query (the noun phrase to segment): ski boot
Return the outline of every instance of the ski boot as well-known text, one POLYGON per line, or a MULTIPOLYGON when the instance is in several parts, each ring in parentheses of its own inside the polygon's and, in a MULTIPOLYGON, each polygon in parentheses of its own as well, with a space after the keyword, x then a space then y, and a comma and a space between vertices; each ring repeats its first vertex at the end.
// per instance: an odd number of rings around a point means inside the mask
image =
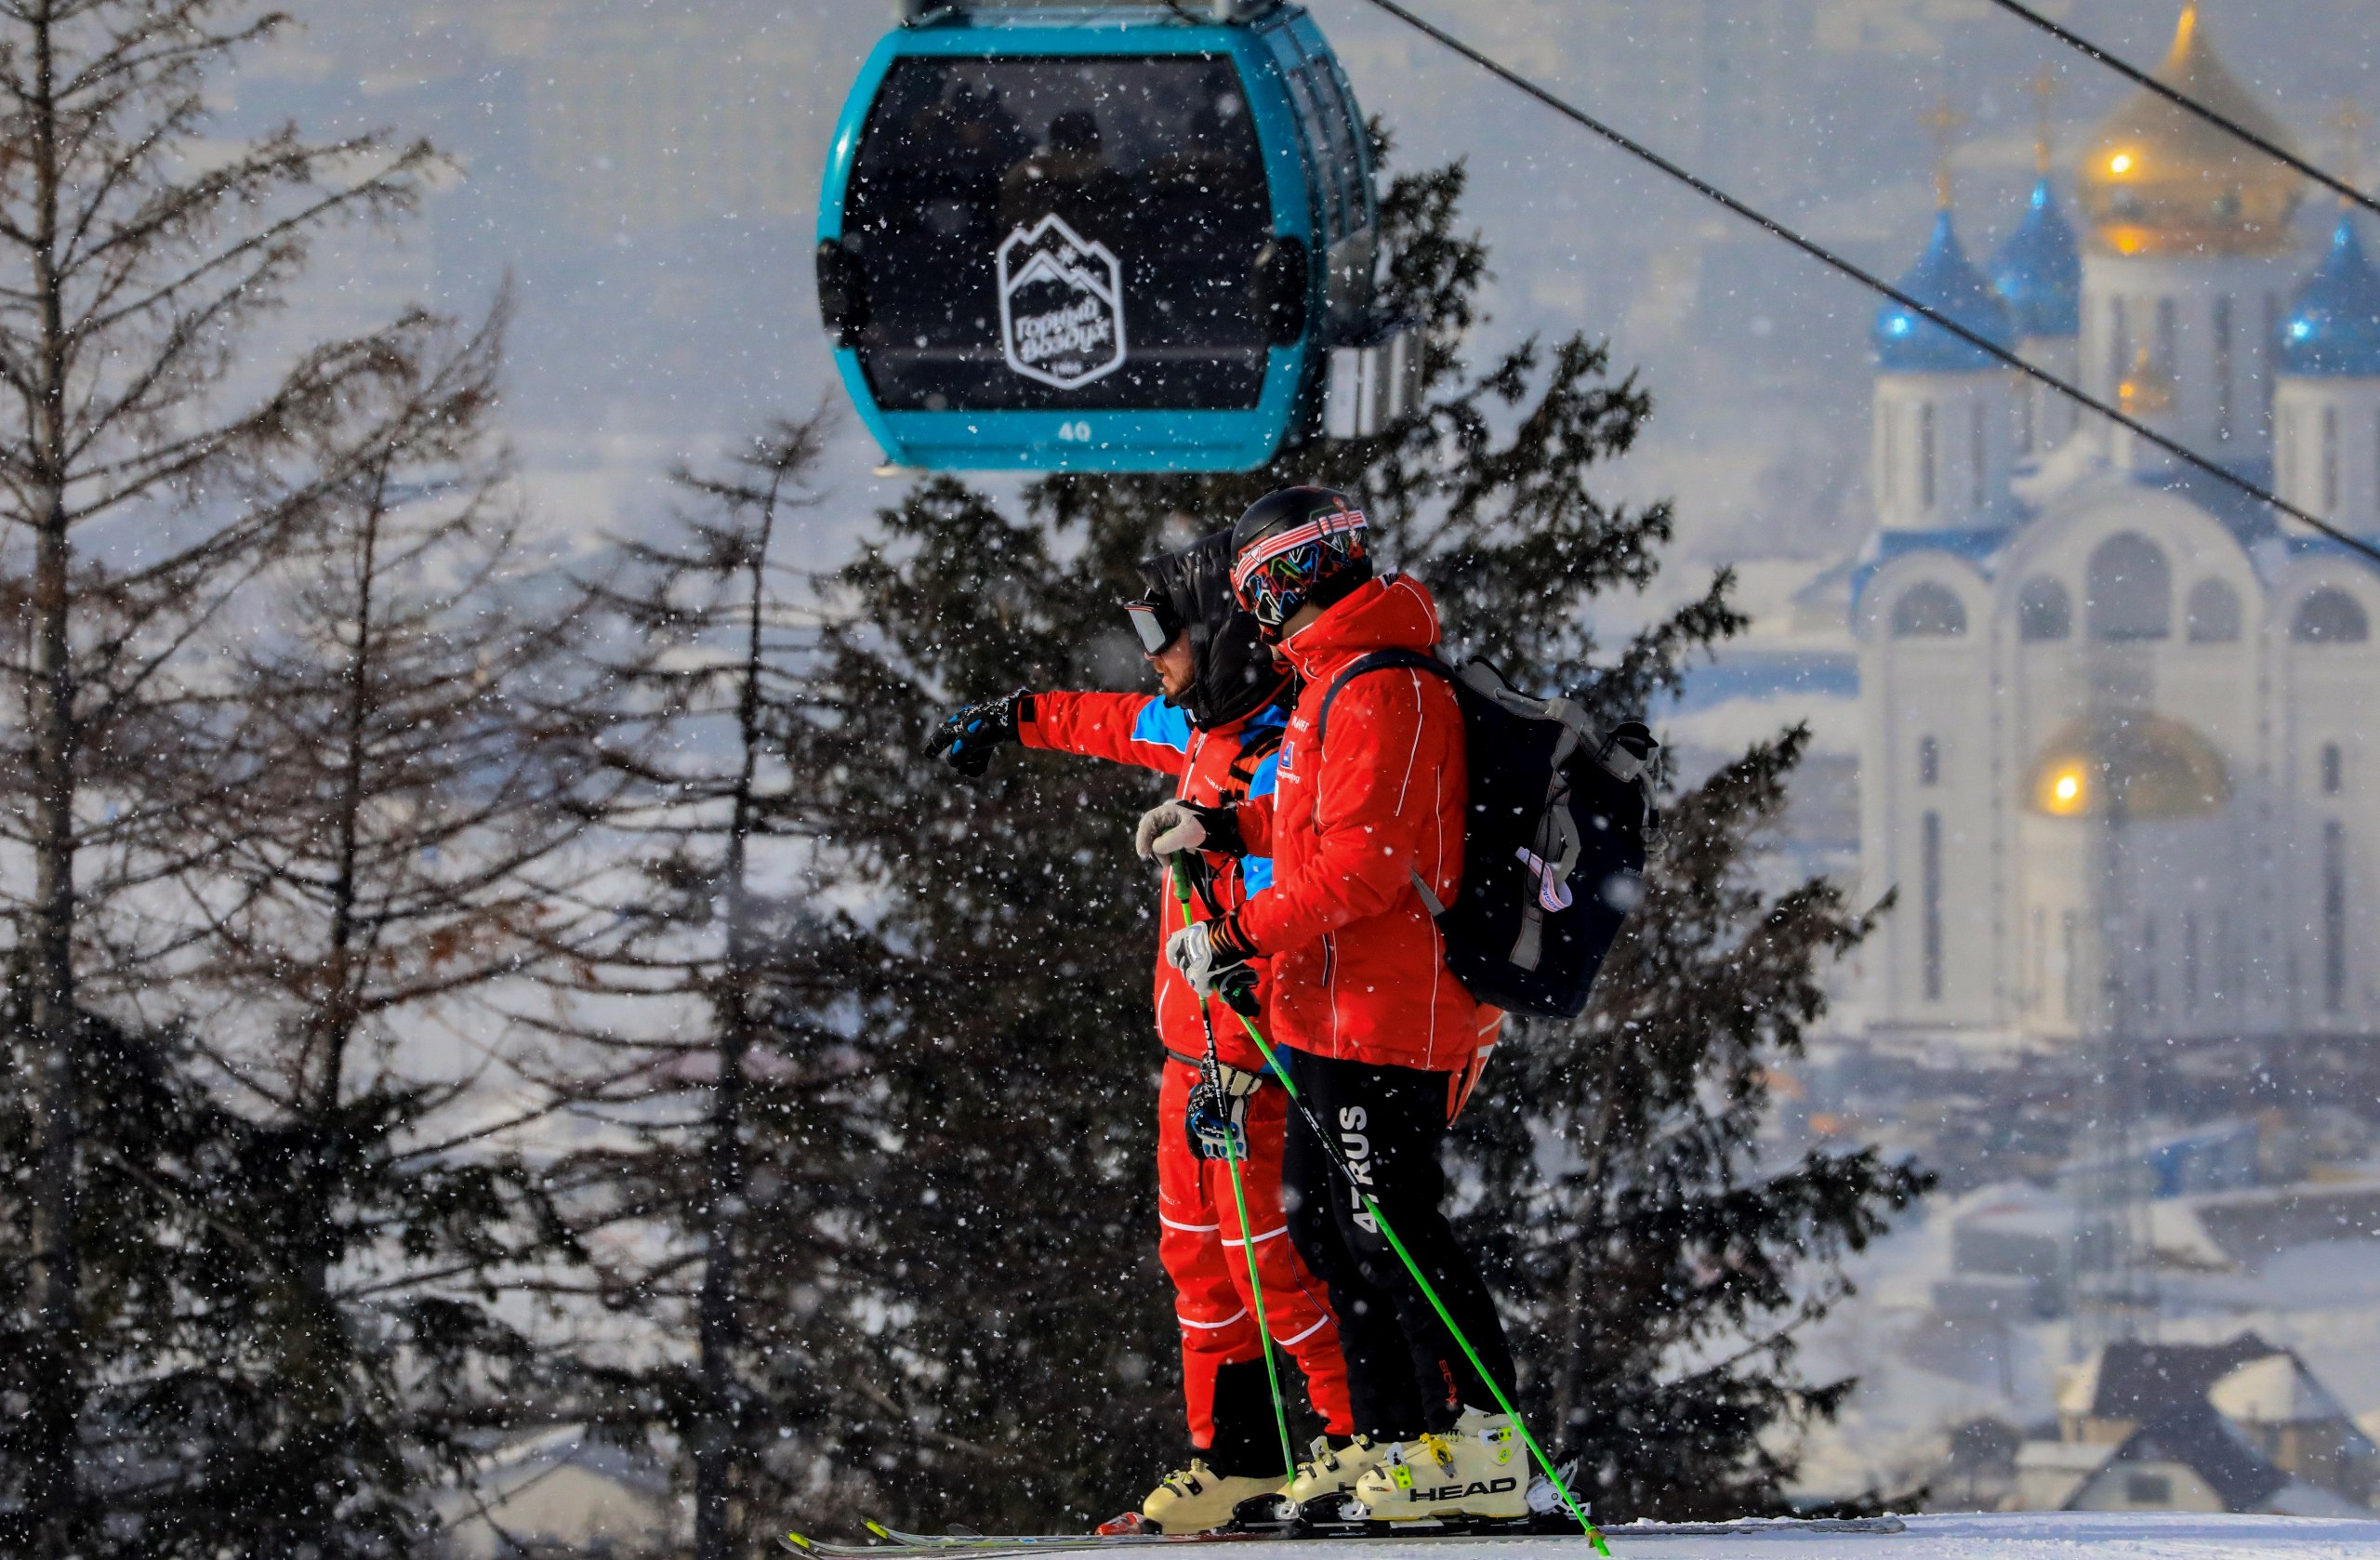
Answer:
POLYGON ((1242 1502, 1236 1514, 1236 1524, 1248 1527, 1289 1526, 1301 1522, 1331 1523, 1340 1520, 1340 1505, 1350 1497, 1358 1478, 1379 1461, 1383 1450, 1367 1436, 1359 1434, 1335 1444, 1329 1436, 1317 1436, 1310 1447, 1310 1458, 1298 1463, 1290 1482, 1269 1494, 1242 1502))
POLYGON ((1346 1514, 1374 1521, 1400 1522, 1435 1517, 1517 1521, 1529 1515, 1529 1468, 1524 1448, 1510 1417, 1466 1408, 1453 1430, 1386 1448, 1380 1461, 1358 1480, 1346 1514))
POLYGON ((1181 1534, 1201 1532, 1223 1527, 1232 1521, 1237 1505, 1254 1497, 1275 1494, 1281 1487, 1277 1478, 1220 1474, 1207 1468, 1202 1460, 1193 1459, 1187 1469, 1170 1474, 1144 1500, 1139 1511, 1128 1513, 1099 1527, 1100 1536, 1119 1536, 1139 1533, 1181 1534))

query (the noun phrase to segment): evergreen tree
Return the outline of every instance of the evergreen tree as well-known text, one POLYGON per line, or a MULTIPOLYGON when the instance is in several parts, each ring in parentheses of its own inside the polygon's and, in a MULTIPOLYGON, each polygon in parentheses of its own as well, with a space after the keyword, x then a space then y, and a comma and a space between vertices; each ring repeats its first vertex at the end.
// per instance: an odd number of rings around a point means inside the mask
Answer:
POLYGON ((790 1500, 819 1501, 813 1469, 853 1457, 825 1413, 846 1363, 827 1318, 864 1311, 847 1285, 855 1205, 873 1160, 866 1043, 854 1044, 853 993, 879 977, 856 962, 845 920, 792 892, 818 801, 787 767, 777 735, 813 636, 778 557, 795 513, 817 502, 808 485, 826 428, 820 416, 771 427, 722 469, 674 473, 690 504, 663 540, 625 546, 623 572, 599 593, 614 640, 631 658, 614 665, 605 765, 624 787, 602 811, 605 836, 634 866, 608 886, 610 930, 569 953, 564 1032, 600 1060, 562 1082, 561 1097, 606 1126, 604 1141, 573 1157, 561 1176, 598 1257, 589 1294, 686 1342, 658 1361, 590 1353, 588 1415, 618 1435, 658 1428, 675 1444, 693 1501, 697 1560, 720 1560, 764 1542, 790 1500))
POLYGON ((982 496, 945 478, 922 484, 885 515, 863 557, 825 583, 830 615, 787 747, 816 811, 813 892, 866 903, 873 974, 863 1015, 880 1148, 870 1163, 867 1233, 873 1312, 822 1317, 854 1353, 836 1412, 865 1427, 891 1511, 916 1523, 1007 1527, 1103 1519, 1147 1488, 1183 1436, 1174 1380, 1178 1329, 1157 1260, 1153 1141, 1156 1087, 1161 1063, 1148 1011, 1156 883, 1130 856, 1130 820, 1161 793, 1154 775, 1051 754, 1004 752, 983 782, 966 783, 921 750, 931 726, 948 709, 1018 688, 1117 687, 1137 681, 1138 662, 1118 639, 1126 569, 1060 558, 1046 522, 1011 521, 982 496))
MULTIPOLYGON (((1596 468, 1630 448, 1651 400, 1585 338, 1523 343, 1477 371, 1463 357, 1488 253, 1459 228, 1460 166, 1396 178, 1382 202, 1386 309, 1425 322, 1427 406, 1374 440, 1304 444, 1252 473, 1050 477, 1025 488, 1021 520, 948 478, 927 482, 881 519, 861 559, 821 582, 830 618, 789 751, 818 808, 817 892, 866 898, 883 971, 866 1020, 888 1139, 871 1231, 883 1253, 884 1469, 905 1516, 987 1526, 1082 1520, 1138 1493, 1176 1445, 1172 1325, 1155 1263, 1148 1133, 1154 1067, 1144 996, 1154 884, 1126 855, 1125 826, 1159 788, 1131 773, 1038 754, 1004 756, 986 782, 965 787, 916 751, 937 713, 1012 688, 1135 684, 1138 667, 1113 604, 1136 590, 1131 563, 1170 540, 1223 524, 1274 486, 1318 481, 1357 495, 1390 558, 1423 576, 1445 605, 1450 654, 1484 654, 1525 689, 1576 691, 1607 720, 1641 715, 1702 650, 1741 628, 1724 572, 1682 608, 1607 645, 1593 633, 1593 602, 1650 583, 1673 527, 1668 506, 1614 507, 1591 490, 1596 468)), ((1474 1220, 1532 1341, 1523 1406, 1541 1421, 1552 1405, 1620 1505, 1654 1512, 1739 1498, 1772 1506, 1786 1465, 1760 1439, 1789 1410, 1830 1406, 1782 1373, 1786 1341, 1762 1319, 1833 1284, 1831 1256, 1865 1239, 1922 1182, 1859 1155, 1763 1177, 1749 1152, 1763 1117, 1762 1064, 1788 1053, 1820 1005, 1817 968, 1860 931, 1826 884, 1764 897, 1749 876, 1761 829, 1774 819, 1800 740, 1787 735, 1674 800, 1674 845, 1593 1014, 1577 1026, 1523 1025, 1465 1122, 1466 1151, 1488 1192, 1474 1220), (1589 1298, 1564 1308, 1573 1276, 1526 1225, 1580 1229, 1607 1198, 1632 1209, 1646 1198, 1693 1218, 1593 1231, 1589 1298), (1541 1178, 1529 1145, 1570 1136, 1591 1107, 1611 1117, 1586 1170, 1541 1178), (1641 1302, 1615 1319, 1620 1237, 1672 1240, 1639 1255, 1641 1302), (1739 1335, 1759 1345, 1768 1372, 1692 1357, 1739 1335)))

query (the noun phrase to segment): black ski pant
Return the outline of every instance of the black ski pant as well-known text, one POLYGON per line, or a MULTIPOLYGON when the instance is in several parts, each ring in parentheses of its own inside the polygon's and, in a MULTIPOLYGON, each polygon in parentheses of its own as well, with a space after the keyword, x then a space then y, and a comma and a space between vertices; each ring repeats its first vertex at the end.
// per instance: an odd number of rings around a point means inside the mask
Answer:
MULTIPOLYGON (((1449 1430, 1465 1406, 1497 1412, 1497 1403, 1311 1127, 1293 1110, 1285 1146, 1283 1199, 1292 1241, 1303 1261, 1325 1283, 1337 1317, 1355 1428, 1379 1442, 1449 1430)), ((1454 1074, 1327 1059, 1284 1046, 1280 1059, 1315 1119, 1334 1134, 1339 1149, 1506 1396, 1514 1393, 1514 1366, 1502 1326, 1475 1265, 1457 1242, 1442 1209, 1446 1189, 1440 1152, 1453 1105, 1454 1074)))

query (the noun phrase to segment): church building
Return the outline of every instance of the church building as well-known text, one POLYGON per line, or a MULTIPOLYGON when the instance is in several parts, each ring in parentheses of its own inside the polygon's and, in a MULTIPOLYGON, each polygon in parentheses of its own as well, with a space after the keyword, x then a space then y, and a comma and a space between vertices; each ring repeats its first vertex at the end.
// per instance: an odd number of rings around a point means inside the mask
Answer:
MULTIPOLYGON (((1870 892, 1898 892, 1866 957, 1868 1032, 1877 1042, 1971 1051, 2056 1049, 2092 1036, 2215 1040, 2253 1036, 2380 1036, 2380 566, 2041 388, 1897 305, 1876 319, 1871 479, 1879 522, 1854 578, 1851 625, 1860 660, 1862 868, 1870 892)), ((2344 530, 2380 544, 2380 284, 2352 208, 2341 208, 2325 248, 2313 244, 2306 180, 2221 131, 2143 90, 2097 126, 2076 165, 2079 237, 2043 173, 2009 242, 1979 262, 1963 247, 1947 188, 1923 256, 1899 284, 1911 296, 2344 530)), ((2279 143, 2289 134, 2218 59, 2192 6, 2158 78, 2279 143)))

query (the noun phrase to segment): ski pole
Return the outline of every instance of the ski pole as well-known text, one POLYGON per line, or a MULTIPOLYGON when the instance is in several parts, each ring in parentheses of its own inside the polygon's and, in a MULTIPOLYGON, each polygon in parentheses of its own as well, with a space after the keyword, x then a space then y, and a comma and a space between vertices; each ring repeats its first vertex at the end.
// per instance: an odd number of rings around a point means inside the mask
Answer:
POLYGON ((1514 1425, 1574 1519, 1606 1559, 1611 1554, 1606 1540, 1578 1504, 1556 1468, 1482 1362, 1474 1349, 1349 1162, 1334 1138, 1321 1126, 1280 1064, 1274 1050, 1245 1013, 1234 1012, 1274 1072, 1280 1077, 1289 1097, 1366 1209, 1479 1378, 1514 1425))
MULTIPOLYGON (((1295 1482, 1296 1464, 1276 1365, 1250 1221, 1238 1152, 1225 1155, 1231 1177, 1252 1298, 1260 1331, 1275 1417, 1284 1457, 1287 1481, 1295 1482)), ((1179 855, 1173 859, 1171 875, 1184 928, 1191 924, 1189 895, 1179 855)), ((1215 1059, 1214 1031, 1207 999, 1194 993, 1206 1035, 1206 1058, 1210 1064, 1215 1059)), ((1244 1125, 1239 1135, 1233 1140, 1235 1148, 1244 1145, 1244 1125)))

